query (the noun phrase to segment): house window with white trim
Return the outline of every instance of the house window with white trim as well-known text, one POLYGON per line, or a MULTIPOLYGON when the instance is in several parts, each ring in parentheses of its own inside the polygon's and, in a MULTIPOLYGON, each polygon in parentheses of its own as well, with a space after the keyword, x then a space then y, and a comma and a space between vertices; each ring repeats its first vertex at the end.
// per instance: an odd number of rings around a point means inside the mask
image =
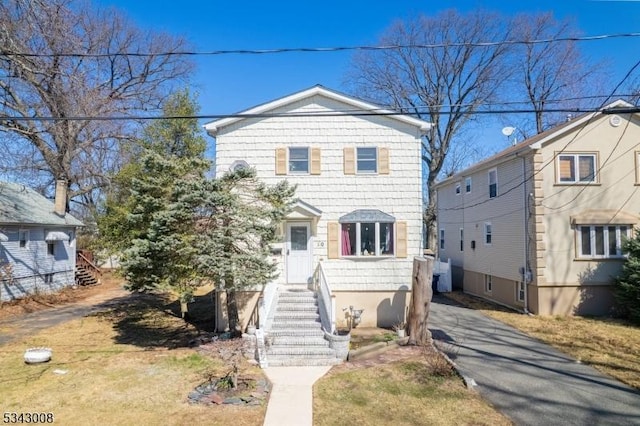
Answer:
POLYGON ((495 198, 497 195, 497 169, 491 169, 488 173, 489 196, 489 198, 495 198))
POLYGON ((461 252, 464 251, 464 229, 462 228, 459 229, 460 245, 460 250, 461 252))
POLYGON ((524 302, 525 296, 525 286, 524 282, 520 281, 516 281, 515 283, 516 287, 516 301, 519 302, 524 302))
POLYGON ((445 231, 444 229, 440 229, 439 232, 439 248, 442 250, 444 250, 445 246, 445 231))
POLYGON ((470 177, 466 177, 465 180, 465 192, 467 193, 471 193, 472 187, 472 178, 470 177))
POLYGON ((47 244, 47 254, 51 256, 54 256, 55 254, 55 241, 48 241, 47 244))
POLYGON ((622 250, 622 246, 624 242, 630 235, 631 225, 581 225, 577 227, 577 249, 579 258, 619 258, 624 257, 622 250))
POLYGON ((378 173, 377 156, 377 148, 373 147, 358 147, 356 150, 356 159, 357 173, 378 173))
POLYGON ((27 247, 29 240, 30 237, 29 230, 20 230, 19 233, 19 248, 23 248, 27 247))
POLYGON ((455 190, 455 194, 457 195, 461 194, 461 184, 459 181, 457 184, 456 182, 455 190))
POLYGON ((395 231, 393 222, 375 221, 355 221, 341 223, 341 252, 342 256, 394 256, 395 252, 394 245, 395 231))
POLYGON ((492 243, 492 226, 491 222, 485 222, 484 227, 484 237, 485 245, 491 245, 492 243))
POLYGON ((309 174, 309 147, 289 147, 289 173, 296 174, 309 174))
POLYGON ((484 292, 487 293, 491 293, 492 291, 492 275, 486 274, 484 276, 484 292))
POLYGON ((588 153, 586 154, 560 154, 557 158, 557 169, 558 183, 588 183, 596 181, 596 153, 588 153))

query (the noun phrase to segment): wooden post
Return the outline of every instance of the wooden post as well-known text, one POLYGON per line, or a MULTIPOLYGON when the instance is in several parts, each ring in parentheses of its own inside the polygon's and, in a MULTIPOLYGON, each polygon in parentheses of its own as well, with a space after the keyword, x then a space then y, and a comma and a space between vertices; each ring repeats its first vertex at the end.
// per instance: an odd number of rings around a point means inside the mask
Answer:
POLYGON ((432 288, 434 257, 429 256, 423 257, 415 257, 413 263, 412 286, 412 291, 407 324, 407 330, 409 337, 408 344, 422 346, 431 342, 431 334, 428 328, 428 317, 430 310, 430 305, 433 293, 432 288))

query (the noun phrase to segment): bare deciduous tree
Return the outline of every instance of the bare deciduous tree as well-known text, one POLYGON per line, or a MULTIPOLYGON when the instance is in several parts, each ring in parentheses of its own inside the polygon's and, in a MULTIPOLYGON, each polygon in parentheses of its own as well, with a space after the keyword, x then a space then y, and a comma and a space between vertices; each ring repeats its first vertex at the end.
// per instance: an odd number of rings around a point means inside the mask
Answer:
POLYGON ((427 167, 427 182, 428 200, 424 215, 430 249, 435 249, 436 235, 435 222, 436 216, 434 183, 441 172, 452 143, 460 130, 473 116, 474 112, 482 105, 492 101, 501 85, 508 77, 509 69, 503 65, 510 46, 501 42, 511 39, 509 27, 500 17, 488 12, 475 12, 463 15, 453 9, 431 17, 421 16, 407 22, 395 22, 381 38, 380 45, 405 46, 398 49, 362 52, 354 58, 352 75, 353 89, 362 96, 374 99, 383 104, 409 113, 433 123, 435 131, 423 140, 423 159, 427 167), (487 41, 498 42, 490 45, 478 45, 487 41), (435 44, 443 47, 419 47, 435 44))
POLYGON ((95 203, 96 191, 105 186, 108 173, 118 166, 120 158, 119 141, 130 137, 134 129, 130 121, 106 120, 79 120, 70 118, 129 116, 157 110, 173 85, 184 83, 179 79, 189 76, 192 67, 182 56, 162 54, 181 51, 186 47, 183 39, 156 32, 144 32, 136 28, 116 10, 97 10, 84 3, 75 3, 70 0, 7 0, 0 3, 0 129, 5 135, 0 142, 5 152, 12 153, 0 163, 3 173, 24 179, 29 178, 43 190, 56 179, 66 179, 69 183, 69 197, 81 203, 95 203), (38 119, 54 116, 54 120, 38 119))
POLYGON ((574 108, 592 105, 596 100, 576 99, 590 92, 594 94, 593 89, 598 87, 596 83, 600 67, 596 64, 587 64, 575 41, 563 40, 580 35, 569 20, 559 21, 550 13, 518 15, 513 21, 513 31, 515 39, 526 42, 518 46, 514 52, 515 69, 514 78, 516 82, 515 94, 524 92, 527 101, 534 111, 535 119, 535 132, 540 133, 564 120, 566 114, 558 113, 547 113, 547 109, 556 109, 570 105, 574 108), (530 43, 536 40, 560 40, 556 42, 530 43))

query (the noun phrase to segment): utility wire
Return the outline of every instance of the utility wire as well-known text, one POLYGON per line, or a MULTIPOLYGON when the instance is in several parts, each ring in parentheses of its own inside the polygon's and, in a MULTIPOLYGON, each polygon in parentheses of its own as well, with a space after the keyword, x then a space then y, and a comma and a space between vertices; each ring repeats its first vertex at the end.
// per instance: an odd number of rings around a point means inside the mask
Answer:
MULTIPOLYGON (((603 114, 612 113, 636 113, 640 112, 640 107, 624 108, 617 108, 607 111, 603 109, 604 103, 608 102, 615 93, 640 65, 640 59, 630 69, 623 78, 616 86, 613 90, 611 95, 606 98, 600 108, 590 111, 592 114, 565 145, 560 151, 555 152, 551 159, 537 170, 529 177, 525 177, 521 182, 492 198, 489 198, 473 204, 458 207, 438 209, 442 211, 456 211, 479 206, 490 202, 515 190, 521 186, 525 185, 528 181, 533 180, 535 176, 539 174, 548 166, 555 163, 557 157, 566 151, 566 150, 578 137, 581 133, 592 121, 595 117, 597 112, 602 112, 603 114)), ((519 178, 515 178, 507 182, 506 184, 519 180, 519 178)), ((624 137, 627 127, 626 126, 621 138, 624 137)), ((620 144, 618 143, 616 147, 620 144)))
POLYGON ((84 53, 73 52, 59 53, 36 53, 12 52, 4 50, 0 51, 0 55, 9 56, 38 57, 49 57, 110 58, 123 56, 132 57, 188 56, 210 56, 236 54, 240 55, 244 54, 255 55, 289 53, 357 51, 376 51, 410 49, 427 49, 457 47, 492 47, 506 45, 525 45, 546 44, 560 42, 582 42, 621 38, 629 38, 640 37, 640 32, 632 32, 628 33, 604 34, 603 35, 552 38, 529 40, 511 40, 480 42, 461 42, 401 45, 389 45, 373 46, 369 45, 353 46, 280 48, 266 49, 237 49, 202 51, 182 51, 153 53, 137 52, 84 53))
MULTIPOLYGON (((401 111, 394 111, 384 108, 378 109, 369 109, 333 111, 320 110, 316 112, 308 111, 301 113, 258 113, 254 114, 248 113, 220 114, 190 115, 163 115, 159 116, 145 115, 117 116, 71 116, 67 117, 47 116, 0 116, 0 120, 23 121, 92 121, 155 120, 213 119, 211 120, 230 118, 298 118, 321 117, 337 117, 346 115, 359 116, 392 116, 409 115, 401 111)), ((536 109, 485 109, 467 113, 471 115, 506 114, 528 114, 535 113, 536 109)), ((566 108, 544 109, 546 113, 574 113, 578 114, 602 112, 608 112, 599 108, 566 108)), ((640 112, 640 107, 635 107, 631 109, 625 109, 624 112, 640 112)), ((447 115, 455 113, 448 111, 439 111, 439 115, 447 115)), ((413 113, 429 115, 428 111, 419 110, 413 113)), ((617 109, 608 113, 620 113, 617 109)))

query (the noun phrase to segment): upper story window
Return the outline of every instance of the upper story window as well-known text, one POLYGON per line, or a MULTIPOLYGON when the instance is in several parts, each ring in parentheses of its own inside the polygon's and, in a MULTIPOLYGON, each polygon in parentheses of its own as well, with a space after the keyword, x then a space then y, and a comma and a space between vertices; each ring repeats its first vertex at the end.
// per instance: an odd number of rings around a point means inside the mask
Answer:
POLYGON ((390 159, 389 148, 381 147, 345 147, 344 150, 343 166, 345 175, 364 174, 369 174, 386 175, 390 174, 390 159))
POLYGON ((51 256, 54 256, 55 254, 55 242, 53 241, 48 241, 47 244, 47 254, 51 256))
POLYGON ((459 230, 460 249, 461 252, 464 251, 464 230, 465 229, 461 228, 459 230))
POLYGON ((630 225, 582 225, 577 227, 577 239, 578 257, 583 258, 618 258, 623 257, 622 249, 622 245, 625 239, 629 238, 630 231, 633 227, 630 225))
POLYGON ((20 230, 19 233, 19 247, 24 248, 26 247, 29 241, 30 236, 29 235, 29 230, 20 230))
POLYGON ((596 154, 589 153, 587 154, 561 154, 557 156, 557 168, 558 183, 587 183, 596 181, 596 154))
POLYGON ((488 173, 489 196, 489 198, 493 198, 497 196, 497 169, 491 169, 488 173))
POLYGON ((289 173, 298 173, 305 174, 309 173, 309 147, 289 147, 289 156, 288 169, 289 173))
POLYGON ((470 177, 466 177, 465 180, 465 192, 467 193, 471 193, 472 187, 472 178, 470 177))
POLYGON ((357 162, 356 160, 357 168, 357 173, 378 173, 378 162, 377 149, 374 147, 358 147, 356 150, 357 162))
POLYGON ((461 193, 461 184, 459 181, 457 184, 456 182, 455 189, 455 194, 458 195, 461 193))
POLYGON ((282 147, 275 150, 275 175, 300 174, 321 175, 321 149, 318 147, 282 147))
POLYGON ((439 232, 439 248, 442 250, 444 250, 445 246, 445 231, 444 229, 440 229, 439 232))

